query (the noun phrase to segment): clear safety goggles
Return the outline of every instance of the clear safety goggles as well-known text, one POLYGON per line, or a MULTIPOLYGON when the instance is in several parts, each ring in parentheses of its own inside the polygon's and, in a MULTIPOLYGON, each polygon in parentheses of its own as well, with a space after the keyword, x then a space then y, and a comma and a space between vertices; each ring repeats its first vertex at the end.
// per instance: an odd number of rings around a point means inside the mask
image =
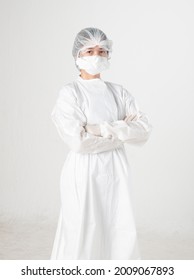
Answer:
POLYGON ((81 55, 92 55, 96 53, 102 56, 106 56, 107 57, 109 52, 107 52, 109 51, 103 48, 99 48, 98 50, 94 50, 93 48, 88 48, 84 50, 79 53, 81 55))

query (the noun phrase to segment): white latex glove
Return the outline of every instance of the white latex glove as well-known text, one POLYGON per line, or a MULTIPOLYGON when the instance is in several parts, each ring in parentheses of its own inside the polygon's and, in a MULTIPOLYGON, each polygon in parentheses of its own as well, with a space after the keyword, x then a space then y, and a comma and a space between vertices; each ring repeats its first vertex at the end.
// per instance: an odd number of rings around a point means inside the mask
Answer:
POLYGON ((86 133, 87 132, 94 135, 99 136, 101 136, 101 133, 100 126, 96 124, 92 125, 88 124, 85 126, 86 133))
POLYGON ((138 117, 137 115, 131 115, 133 114, 126 116, 124 119, 125 122, 131 121, 135 121, 139 118, 138 117))

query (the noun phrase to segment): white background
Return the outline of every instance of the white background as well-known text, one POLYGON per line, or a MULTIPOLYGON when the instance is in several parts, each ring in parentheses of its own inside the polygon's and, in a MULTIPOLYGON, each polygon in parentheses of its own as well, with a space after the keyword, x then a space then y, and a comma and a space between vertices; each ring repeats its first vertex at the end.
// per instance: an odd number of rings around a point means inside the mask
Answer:
POLYGON ((164 234, 192 236, 194 232, 194 182, 193 178, 194 154, 193 150, 194 136, 194 112, 193 108, 194 82, 194 38, 193 34, 194 20, 194 1, 148 0, 97 1, 33 0, 1 1, 0 50, 1 65, 0 100, 0 123, 1 127, 0 148, 0 162, 1 166, 0 187, 0 218, 7 221, 19 219, 28 220, 40 219, 56 222, 58 218, 60 204, 59 181, 62 166, 68 150, 56 131, 50 117, 59 90, 63 84, 73 81, 78 75, 71 52, 74 39, 77 33, 83 28, 92 26, 102 29, 113 42, 113 51, 110 69, 102 74, 103 79, 121 84, 131 92, 137 100, 142 111, 146 112, 153 126, 153 131, 148 142, 141 148, 126 146, 130 165, 132 169, 134 184, 134 206, 138 230, 164 234))

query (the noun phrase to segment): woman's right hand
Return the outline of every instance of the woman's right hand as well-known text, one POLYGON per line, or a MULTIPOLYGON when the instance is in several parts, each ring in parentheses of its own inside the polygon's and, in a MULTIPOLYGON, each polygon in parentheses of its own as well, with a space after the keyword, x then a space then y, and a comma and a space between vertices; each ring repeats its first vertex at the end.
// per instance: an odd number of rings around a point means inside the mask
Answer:
POLYGON ((139 118, 138 117, 137 115, 130 114, 132 115, 127 115, 124 119, 125 122, 131 121, 135 121, 139 118))

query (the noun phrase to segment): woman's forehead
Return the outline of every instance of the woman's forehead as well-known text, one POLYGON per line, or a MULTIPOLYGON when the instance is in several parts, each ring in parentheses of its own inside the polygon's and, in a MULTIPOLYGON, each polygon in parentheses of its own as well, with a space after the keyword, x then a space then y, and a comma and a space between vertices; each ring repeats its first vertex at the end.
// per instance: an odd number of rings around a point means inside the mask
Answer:
POLYGON ((96 49, 104 49, 104 48, 99 46, 95 46, 93 47, 87 47, 87 50, 96 49))

